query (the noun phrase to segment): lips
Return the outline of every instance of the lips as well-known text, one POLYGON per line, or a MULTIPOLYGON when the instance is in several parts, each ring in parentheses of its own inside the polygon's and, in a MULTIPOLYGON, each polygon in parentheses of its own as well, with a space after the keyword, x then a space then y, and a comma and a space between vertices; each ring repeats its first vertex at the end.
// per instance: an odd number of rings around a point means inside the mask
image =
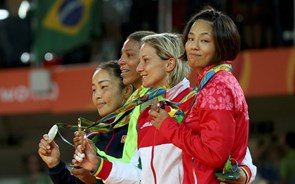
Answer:
POLYGON ((121 68, 121 77, 124 77, 122 78, 126 77, 126 74, 127 76, 129 71, 130 70, 126 69, 121 68))
POLYGON ((144 74, 140 73, 140 75, 143 79, 144 78, 148 75, 146 74, 144 74))
POLYGON ((122 69, 121 67, 121 72, 124 73, 126 73, 130 71, 127 69, 122 69))
POLYGON ((199 54, 194 53, 190 53, 188 54, 189 58, 196 58, 202 56, 199 54))
POLYGON ((97 109, 101 109, 106 103, 97 103, 96 105, 97 109))

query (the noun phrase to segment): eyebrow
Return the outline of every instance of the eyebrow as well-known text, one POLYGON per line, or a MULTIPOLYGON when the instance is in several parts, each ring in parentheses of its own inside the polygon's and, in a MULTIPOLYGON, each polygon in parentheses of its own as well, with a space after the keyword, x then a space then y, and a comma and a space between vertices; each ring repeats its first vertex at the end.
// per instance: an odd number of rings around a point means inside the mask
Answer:
MULTIPOLYGON (((104 79, 106 80, 102 80, 97 83, 100 84, 104 82, 112 82, 110 80, 104 79)), ((92 83, 92 86, 96 84, 92 83)))
MULTIPOLYGON (((212 35, 208 32, 201 32, 200 35, 212 35)), ((189 32, 188 35, 195 35, 195 33, 191 32, 189 32)))
POLYGON ((142 54, 141 58, 149 58, 149 55, 147 54, 143 55, 142 54))
POLYGON ((122 53, 124 51, 125 52, 129 52, 134 50, 132 49, 124 49, 126 50, 122 49, 122 53))

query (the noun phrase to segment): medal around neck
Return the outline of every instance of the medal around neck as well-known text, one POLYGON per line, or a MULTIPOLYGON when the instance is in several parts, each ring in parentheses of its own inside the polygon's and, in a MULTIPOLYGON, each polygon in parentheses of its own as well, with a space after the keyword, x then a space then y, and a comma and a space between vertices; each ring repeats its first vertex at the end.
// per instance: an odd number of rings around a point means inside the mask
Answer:
POLYGON ((56 124, 52 126, 48 133, 48 143, 51 143, 54 139, 58 131, 58 127, 56 124))

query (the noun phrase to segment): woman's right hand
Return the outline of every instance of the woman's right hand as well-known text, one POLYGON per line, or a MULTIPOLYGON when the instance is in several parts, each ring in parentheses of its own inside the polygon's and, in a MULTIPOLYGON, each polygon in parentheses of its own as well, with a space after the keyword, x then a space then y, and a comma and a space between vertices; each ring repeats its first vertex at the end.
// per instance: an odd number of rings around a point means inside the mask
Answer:
POLYGON ((48 143, 48 135, 46 134, 44 134, 42 139, 40 140, 39 145, 38 153, 39 155, 46 164, 47 164, 48 168, 52 168, 56 166, 60 163, 60 155, 59 146, 53 141, 50 143, 48 143))
POLYGON ((96 154, 96 147, 92 141, 86 138, 85 139, 85 135, 80 135, 76 137, 79 143, 76 148, 75 153, 73 157, 72 162, 75 166, 79 166, 90 171, 94 171, 99 161, 99 159, 96 154))
POLYGON ((85 139, 86 135, 87 134, 83 131, 82 131, 78 132, 80 131, 75 131, 74 134, 74 136, 73 140, 75 148, 78 148, 76 147, 84 142, 81 142, 85 139))

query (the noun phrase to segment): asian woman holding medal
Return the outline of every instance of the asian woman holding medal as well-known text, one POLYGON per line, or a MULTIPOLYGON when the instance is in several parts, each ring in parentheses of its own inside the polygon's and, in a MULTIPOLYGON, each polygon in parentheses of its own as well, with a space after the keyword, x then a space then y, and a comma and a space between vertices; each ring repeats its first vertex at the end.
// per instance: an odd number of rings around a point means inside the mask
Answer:
MULTIPOLYGON (((116 61, 109 61, 98 66, 93 75, 92 80, 92 99, 93 103, 97 109, 100 117, 104 117, 113 112, 122 106, 133 92, 133 89, 131 85, 124 85, 122 80, 120 67, 116 61)), ((40 141, 38 151, 40 156, 47 165, 49 169, 49 175, 54 183, 102 183, 101 181, 90 175, 89 171, 82 168, 74 168, 70 171, 66 167, 64 162, 60 160, 60 153, 58 145, 54 141, 50 140, 46 133, 40 141)), ((128 124, 124 124, 124 126, 102 133, 100 133, 99 138, 95 146, 105 152, 111 157, 116 158, 121 158, 124 145, 124 141, 121 141, 122 137, 127 135, 128 124)), ((90 136, 94 136, 92 133, 90 136)))

